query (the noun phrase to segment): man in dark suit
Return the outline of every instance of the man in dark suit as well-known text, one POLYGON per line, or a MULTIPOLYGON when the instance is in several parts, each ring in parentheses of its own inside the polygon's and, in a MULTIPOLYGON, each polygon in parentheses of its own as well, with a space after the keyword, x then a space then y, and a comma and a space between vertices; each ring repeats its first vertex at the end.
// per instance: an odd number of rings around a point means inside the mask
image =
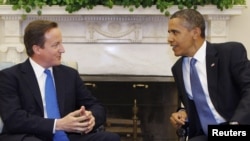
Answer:
MULTIPOLYGON (((185 124, 188 120, 189 126, 188 135, 190 141, 207 141, 207 134, 201 126, 200 117, 201 113, 196 110, 202 106, 194 102, 194 94, 192 91, 190 79, 190 62, 191 58, 195 58, 197 60, 195 66, 197 70, 206 99, 216 124, 250 124, 250 65, 245 47, 240 43, 236 42, 218 43, 211 43, 205 40, 205 22, 203 16, 198 11, 191 9, 186 9, 175 12, 170 18, 168 26, 168 30, 169 34, 168 41, 172 48, 175 56, 181 56, 172 67, 172 71, 178 90, 178 95, 183 106, 180 108, 170 116, 170 121, 174 127, 179 128, 185 124)), ((207 126, 209 123, 203 122, 207 126)))
POLYGON ((0 141, 52 141, 55 133, 59 131, 66 133, 66 141, 120 141, 120 138, 117 134, 98 130, 105 123, 106 117, 106 113, 105 109, 97 99, 88 91, 80 77, 79 73, 75 69, 62 65, 61 64, 61 56, 65 51, 62 42, 62 35, 57 23, 45 20, 35 20, 28 24, 29 25, 25 28, 24 41, 27 54, 29 57, 26 61, 4 70, 0 71, 0 112, 4 125, 3 130, 0 136, 0 141), (49 69, 52 73, 55 87, 59 110, 60 118, 48 118, 45 101, 45 80, 47 76, 44 72, 45 69, 49 69))

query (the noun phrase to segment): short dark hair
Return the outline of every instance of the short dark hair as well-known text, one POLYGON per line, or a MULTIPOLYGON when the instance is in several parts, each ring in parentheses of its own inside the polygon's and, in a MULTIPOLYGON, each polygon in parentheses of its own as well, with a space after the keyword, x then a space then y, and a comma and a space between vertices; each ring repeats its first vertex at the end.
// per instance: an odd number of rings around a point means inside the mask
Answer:
POLYGON ((32 55, 33 57, 34 52, 32 48, 33 45, 37 45, 41 47, 42 49, 44 46, 45 40, 45 36, 44 36, 46 32, 53 28, 57 28, 58 26, 59 25, 55 22, 46 20, 36 20, 31 22, 30 22, 25 29, 24 36, 24 43, 26 50, 27 55, 31 57, 32 55))
POLYGON ((185 27, 190 30, 196 27, 200 28, 201 30, 201 37, 204 38, 205 38, 205 29, 206 27, 204 18, 202 14, 196 10, 194 9, 182 9, 184 10, 180 10, 176 12, 172 15, 171 15, 170 19, 177 18, 184 20, 183 25, 185 27))

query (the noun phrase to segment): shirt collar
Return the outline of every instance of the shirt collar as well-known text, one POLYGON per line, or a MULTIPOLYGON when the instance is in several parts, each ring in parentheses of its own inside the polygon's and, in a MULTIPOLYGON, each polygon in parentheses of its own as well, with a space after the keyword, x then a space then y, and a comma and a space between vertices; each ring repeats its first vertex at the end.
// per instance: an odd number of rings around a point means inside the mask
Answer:
MULTIPOLYGON (((45 68, 44 68, 33 60, 31 59, 33 58, 29 58, 29 60, 34 71, 36 76, 37 76, 38 79, 40 76, 44 75, 44 72, 45 68)), ((52 67, 48 68, 52 73, 52 67)))
POLYGON ((192 59, 190 58, 194 58, 199 62, 204 63, 205 62, 206 52, 206 47, 207 43, 205 40, 202 45, 197 51, 194 55, 194 56, 189 58, 190 61, 192 59))

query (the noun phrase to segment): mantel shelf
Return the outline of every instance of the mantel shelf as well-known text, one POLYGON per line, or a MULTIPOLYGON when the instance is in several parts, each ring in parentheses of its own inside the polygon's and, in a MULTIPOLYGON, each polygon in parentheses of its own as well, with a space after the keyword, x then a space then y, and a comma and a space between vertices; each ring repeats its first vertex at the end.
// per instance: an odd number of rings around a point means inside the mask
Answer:
POLYGON ((100 75, 87 75, 81 74, 81 78, 86 82, 93 82, 91 81, 98 82, 174 82, 174 78, 171 76, 161 76, 143 75, 112 75, 108 74, 100 75))
MULTIPOLYGON (((134 8, 134 11, 129 11, 129 8, 125 8, 122 6, 113 6, 112 10, 110 8, 99 5, 90 10, 86 9, 82 9, 73 13, 69 14, 66 10, 65 12, 65 7, 55 6, 50 7, 48 6, 42 8, 42 15, 164 15, 164 14, 160 12, 161 11, 155 7, 157 6, 153 6, 149 8, 142 8, 144 7, 134 8)), ((216 6, 212 5, 208 5, 203 7, 198 7, 198 10, 204 15, 238 15, 242 14, 242 10, 247 7, 243 5, 236 5, 232 8, 230 9, 226 9, 222 11, 216 8, 216 6)), ((20 10, 12 10, 12 5, 0 5, 0 15, 21 15, 25 14, 28 15, 37 15, 37 10, 34 10, 29 13, 24 12, 26 11, 20 10)), ((178 10, 178 6, 174 6, 170 8, 169 9, 170 14, 178 10)))

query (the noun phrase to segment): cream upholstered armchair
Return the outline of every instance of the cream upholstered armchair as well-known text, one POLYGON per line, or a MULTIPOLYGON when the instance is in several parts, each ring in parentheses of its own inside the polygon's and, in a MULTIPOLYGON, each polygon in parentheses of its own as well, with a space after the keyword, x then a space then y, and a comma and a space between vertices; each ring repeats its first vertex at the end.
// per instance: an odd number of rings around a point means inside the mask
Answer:
POLYGON ((13 62, 9 62, 5 61, 7 62, 0 62, 0 70, 10 67, 16 64, 13 62))
MULTIPOLYGON (((74 61, 63 61, 62 64, 66 65, 75 69, 78 69, 78 63, 74 61)), ((13 62, 0 62, 0 71, 3 69, 10 67, 16 64, 13 62)), ((0 115, 0 134, 2 131, 3 126, 3 122, 0 115)))
POLYGON ((71 67, 77 70, 78 70, 78 62, 74 61, 62 61, 62 63, 61 64, 71 67))

